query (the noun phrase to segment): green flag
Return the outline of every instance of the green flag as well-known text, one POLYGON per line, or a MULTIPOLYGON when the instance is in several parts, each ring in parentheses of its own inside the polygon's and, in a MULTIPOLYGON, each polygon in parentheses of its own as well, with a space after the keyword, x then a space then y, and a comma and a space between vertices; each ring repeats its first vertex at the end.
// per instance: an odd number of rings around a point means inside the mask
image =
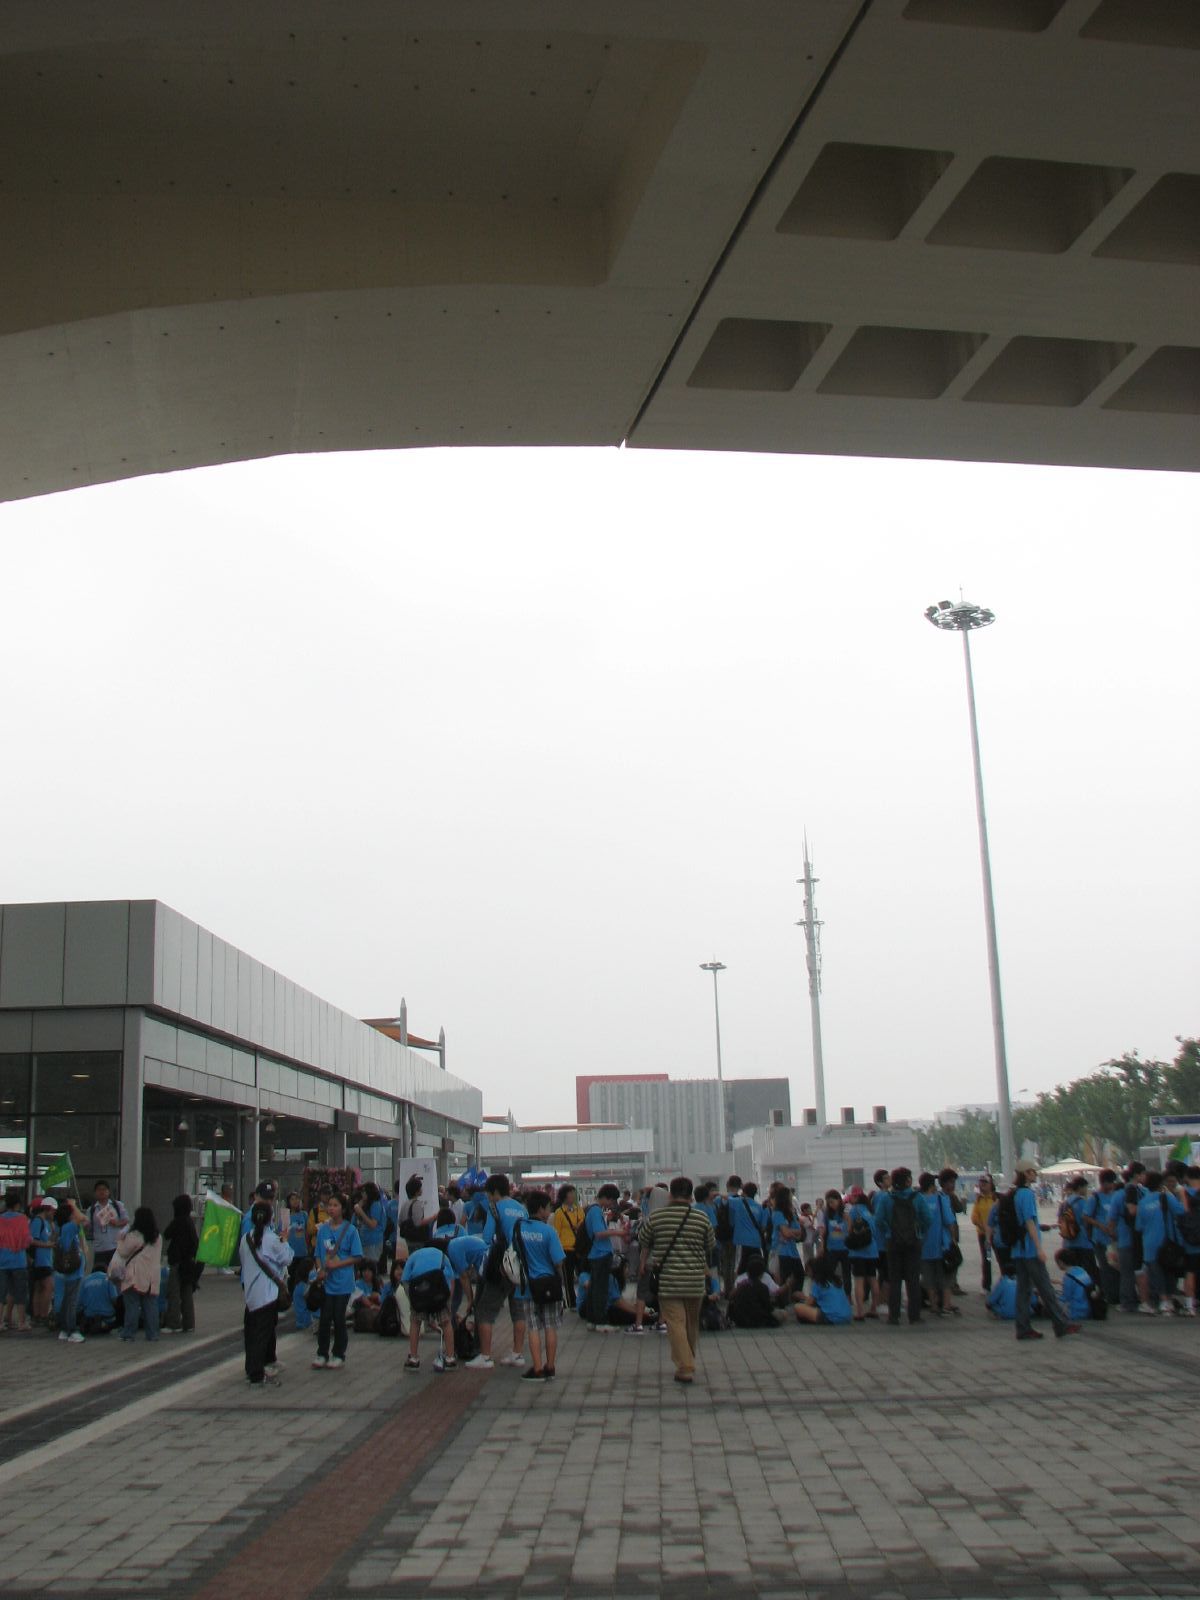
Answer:
POLYGON ((1169 1155, 1169 1159, 1176 1159, 1190 1161, 1191 1155, 1191 1140, 1189 1136, 1182 1136, 1172 1148, 1169 1155))
POLYGON ((74 1183, 74 1173, 69 1153, 63 1153, 54 1160, 45 1173, 42 1179, 43 1190, 74 1183))
POLYGON ((217 1267, 225 1267, 234 1261, 239 1246, 241 1213, 235 1208, 211 1200, 205 1205, 196 1258, 198 1262, 217 1267))

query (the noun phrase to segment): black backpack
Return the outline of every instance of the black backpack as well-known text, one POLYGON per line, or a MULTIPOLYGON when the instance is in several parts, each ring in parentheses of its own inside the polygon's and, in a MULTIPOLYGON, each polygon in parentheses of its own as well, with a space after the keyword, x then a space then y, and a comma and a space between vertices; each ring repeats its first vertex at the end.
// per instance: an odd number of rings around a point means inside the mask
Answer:
POLYGON ((461 1363, 468 1362, 478 1355, 481 1347, 473 1315, 457 1323, 454 1329, 454 1344, 456 1359, 461 1363))
POLYGON ((381 1337, 399 1337, 401 1330, 400 1310, 397 1298, 393 1293, 381 1304, 375 1330, 381 1337))
POLYGON ((918 1239, 914 1196, 910 1194, 902 1195, 893 1195, 890 1234, 891 1241, 899 1245, 910 1246, 916 1243, 918 1239))
POLYGON ((415 1275, 407 1285, 410 1304, 414 1314, 425 1316, 441 1312, 449 1303, 451 1290, 446 1281, 444 1272, 441 1267, 415 1275))
POLYGON ((1011 1189, 1000 1196, 998 1204, 996 1230, 1003 1248, 1010 1250, 1019 1242, 1021 1235, 1021 1227, 1016 1208, 1016 1189, 1011 1189))
POLYGON ((733 1240, 734 1230, 730 1210, 730 1203, 728 1197, 717 1201, 715 1208, 716 1212, 715 1237, 720 1244, 728 1243, 733 1240))
POLYGON ((1190 1252, 1200 1251, 1200 1200, 1192 1198, 1189 1193, 1186 1214, 1175 1221, 1179 1236, 1190 1252))
POLYGON ((575 1234, 573 1249, 574 1256, 577 1269, 586 1270, 592 1239, 587 1226, 587 1209, 575 1234))
POLYGON ((421 1196, 417 1196, 410 1199, 406 1199, 402 1215, 398 1217, 398 1235, 408 1243, 423 1245, 428 1242, 429 1230, 426 1226, 413 1223, 412 1214, 415 1201, 421 1196))
POLYGON ((855 1215, 850 1222, 846 1237, 847 1250, 856 1251, 867 1249, 872 1243, 873 1233, 870 1223, 863 1217, 855 1215))

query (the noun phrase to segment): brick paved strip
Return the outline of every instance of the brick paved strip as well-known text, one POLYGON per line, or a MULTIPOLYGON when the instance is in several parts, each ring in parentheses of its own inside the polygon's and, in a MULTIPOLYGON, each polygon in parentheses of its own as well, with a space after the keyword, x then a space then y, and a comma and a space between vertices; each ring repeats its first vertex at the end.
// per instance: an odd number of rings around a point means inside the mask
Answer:
POLYGON ((191 1600, 257 1600, 280 1587, 283 1558, 288 1557, 286 1584, 287 1600, 303 1600, 319 1586, 430 1457, 438 1452, 467 1410, 476 1404, 489 1379, 485 1374, 460 1371, 433 1380, 365 1439, 324 1465, 313 1487, 283 1513, 271 1517, 268 1530, 226 1553, 220 1570, 192 1593, 191 1600), (355 1483, 354 1496, 332 1492, 325 1478, 331 1474, 338 1484, 355 1483), (301 1564, 289 1559, 297 1551, 305 1553, 301 1564))

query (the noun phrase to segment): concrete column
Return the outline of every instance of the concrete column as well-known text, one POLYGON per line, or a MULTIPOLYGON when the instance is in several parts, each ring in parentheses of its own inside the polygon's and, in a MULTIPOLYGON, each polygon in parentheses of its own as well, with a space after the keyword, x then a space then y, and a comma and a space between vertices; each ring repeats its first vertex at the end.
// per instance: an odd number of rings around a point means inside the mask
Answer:
POLYGON ((344 1168, 347 1160, 347 1137, 345 1132, 330 1128, 322 1131, 319 1143, 322 1165, 331 1168, 344 1168))
POLYGON ((239 1112, 237 1116, 237 1154, 235 1186, 235 1197, 238 1204, 244 1208, 249 1202, 248 1198, 259 1182, 260 1155, 259 1122, 254 1112, 239 1112))
POLYGON ((124 1026, 120 1108, 121 1114, 119 1157, 121 1170, 113 1176, 117 1194, 132 1213, 134 1207, 141 1203, 143 1179, 144 1123, 144 1075, 143 1028, 144 1014, 140 1008, 127 1008, 124 1014, 124 1026))
POLYGON ((404 1143, 403 1139, 394 1139, 390 1141, 391 1159, 391 1164, 389 1176, 388 1189, 389 1195, 393 1190, 400 1161, 404 1159, 405 1154, 404 1143))

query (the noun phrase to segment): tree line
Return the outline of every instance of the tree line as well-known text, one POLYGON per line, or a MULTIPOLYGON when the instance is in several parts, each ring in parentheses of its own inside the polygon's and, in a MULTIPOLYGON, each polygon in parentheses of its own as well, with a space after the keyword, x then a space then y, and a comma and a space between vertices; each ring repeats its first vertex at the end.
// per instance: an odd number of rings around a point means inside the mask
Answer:
MULTIPOLYGON (((1013 1110, 1014 1143, 1019 1153, 1027 1140, 1036 1147, 1040 1161, 1047 1165, 1070 1158, 1101 1163, 1132 1160, 1140 1146, 1150 1143, 1149 1118, 1153 1115, 1200 1115, 1200 1039, 1180 1037, 1173 1061, 1142 1059, 1135 1050, 1101 1064, 1093 1073, 1038 1096, 1034 1105, 1013 1110)), ((925 1170, 936 1171, 948 1164, 962 1170, 1000 1169, 1000 1143, 996 1119, 987 1113, 969 1112, 955 1125, 938 1120, 918 1137, 920 1161, 925 1170)))

